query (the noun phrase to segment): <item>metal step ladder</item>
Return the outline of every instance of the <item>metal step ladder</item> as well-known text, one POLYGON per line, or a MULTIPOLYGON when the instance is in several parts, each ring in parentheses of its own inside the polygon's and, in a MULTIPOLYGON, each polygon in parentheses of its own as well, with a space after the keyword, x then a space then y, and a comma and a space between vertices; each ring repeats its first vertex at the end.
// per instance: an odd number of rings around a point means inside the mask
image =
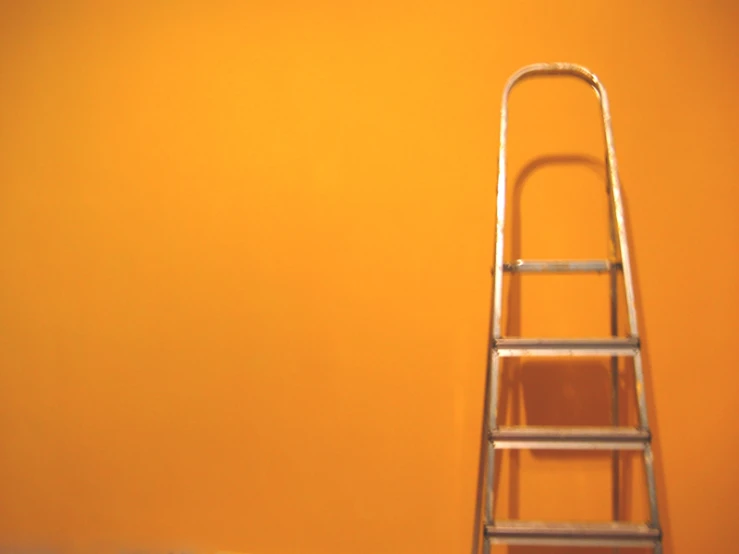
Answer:
POLYGON ((505 86, 502 102, 497 190, 492 337, 490 357, 487 423, 486 481, 484 489, 484 553, 489 554, 492 544, 601 547, 648 547, 661 554, 662 544, 655 484, 655 478, 634 292, 621 193, 606 90, 596 76, 586 68, 569 63, 531 64, 512 75, 505 86), (605 133, 607 186, 609 198, 610 242, 610 260, 548 261, 519 260, 504 262, 504 239, 506 200, 506 144, 508 117, 508 98, 515 85, 526 79, 541 76, 571 76, 586 82, 594 89, 600 101, 605 133), (617 456, 620 450, 641 450, 644 459, 651 521, 642 524, 614 521, 599 523, 515 521, 496 521, 494 517, 496 452, 501 449, 610 450, 614 452, 614 471, 618 471, 617 456), (502 358, 530 356, 598 356, 610 358, 614 399, 612 427, 500 427, 497 421, 502 358), (501 332, 503 273, 525 273, 610 273, 611 301, 611 337, 587 339, 506 338, 501 332), (618 361, 620 357, 632 357, 634 369, 639 422, 636 428, 618 427, 618 361), (617 337, 617 304, 618 272, 622 272, 628 318, 628 337, 617 337))

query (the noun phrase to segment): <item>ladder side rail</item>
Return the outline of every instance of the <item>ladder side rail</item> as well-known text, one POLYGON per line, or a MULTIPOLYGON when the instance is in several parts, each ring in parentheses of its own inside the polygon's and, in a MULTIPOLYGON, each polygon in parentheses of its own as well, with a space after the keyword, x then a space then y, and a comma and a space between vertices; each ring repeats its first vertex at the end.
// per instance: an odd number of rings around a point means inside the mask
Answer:
POLYGON ((586 82, 594 89, 600 101, 606 147, 606 161, 610 193, 613 202, 614 220, 617 233, 626 295, 629 330, 629 336, 638 337, 638 327, 633 283, 622 196, 618 171, 618 164, 615 152, 609 102, 605 88, 595 74, 580 65, 568 63, 541 63, 527 66, 514 73, 508 80, 504 89, 501 106, 500 130, 496 200, 496 237, 495 242, 493 338, 501 338, 502 305, 503 256, 505 235, 504 231, 506 202, 508 102, 512 89, 519 83, 530 78, 540 76, 573 76, 586 82))

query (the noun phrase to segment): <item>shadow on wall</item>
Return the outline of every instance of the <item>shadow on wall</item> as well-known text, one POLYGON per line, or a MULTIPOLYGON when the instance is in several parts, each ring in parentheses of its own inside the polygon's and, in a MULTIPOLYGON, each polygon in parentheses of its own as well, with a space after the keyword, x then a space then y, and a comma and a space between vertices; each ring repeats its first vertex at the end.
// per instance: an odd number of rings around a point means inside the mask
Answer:
MULTIPOLYGON (((549 360, 508 358, 501 364, 499 413, 499 420, 509 425, 609 426, 613 424, 613 404, 611 363, 606 359, 575 359, 549 360)), ((510 225, 511 233, 511 251, 506 253, 505 259, 519 259, 522 254, 521 201, 522 193, 529 178, 540 169, 558 166, 575 166, 584 167, 596 173, 604 181, 606 167, 602 160, 589 156, 564 154, 538 157, 525 166, 516 178, 512 193, 510 225)), ((629 520, 633 510, 632 488, 634 467, 642 460, 637 453, 621 453, 615 456, 607 452, 559 451, 531 450, 533 457, 546 458, 574 459, 613 457, 614 471, 612 498, 614 519, 629 520)), ((634 410, 634 395, 633 366, 629 360, 619 360, 617 398, 620 426, 637 423, 630 415, 634 410)), ((522 289, 520 275, 513 275, 510 281, 507 294, 508 302, 504 327, 506 336, 521 336, 522 289)), ((520 451, 512 450, 506 452, 509 471, 507 518, 517 520, 520 516, 520 451)), ((513 554, 561 554, 572 549, 564 547, 509 546, 507 551, 513 554)), ((481 461, 478 482, 484 483, 484 463, 486 439, 483 435, 481 461)), ((476 525, 473 544, 473 554, 478 552, 481 531, 476 525)), ((605 551, 601 548, 577 548, 579 554, 595 554, 605 551)), ((480 491, 477 500, 476 521, 480 521, 483 499, 480 491)), ((502 464, 496 463, 494 481, 496 488, 500 482, 502 464)), ((629 552, 652 552, 647 549, 628 549, 629 552)), ((505 547, 493 547, 492 552, 505 551, 505 547)), ((657 465, 657 474, 661 475, 661 466, 657 465)), ((493 309, 491 304, 490 321, 493 309)))

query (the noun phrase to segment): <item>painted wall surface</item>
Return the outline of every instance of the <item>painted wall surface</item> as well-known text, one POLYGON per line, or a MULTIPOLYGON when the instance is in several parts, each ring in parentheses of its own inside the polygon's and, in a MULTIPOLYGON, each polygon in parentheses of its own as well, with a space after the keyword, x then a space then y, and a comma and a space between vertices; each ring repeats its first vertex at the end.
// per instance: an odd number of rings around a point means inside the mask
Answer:
MULTIPOLYGON (((0 21, 0 547, 54 547, 69 553, 227 549, 252 554, 469 553, 473 540, 489 313, 500 93, 509 74, 532 61, 572 61, 591 67, 608 87, 633 247, 667 552, 678 554, 735 552, 739 488, 737 415, 739 299, 739 184, 736 39, 739 11, 731 2, 652 1, 278 2, 2 2, 0 21)), ((525 83, 512 98, 510 179, 513 222, 508 246, 523 257, 605 256, 607 243, 600 129, 595 95, 582 83, 557 80, 525 83)), ((597 519, 610 517, 610 458, 520 454, 503 460, 498 511, 500 516, 597 519)), ((513 365, 504 383, 506 421, 608 423, 607 372, 601 362, 530 364, 513 365)), ((608 333, 606 277, 527 277, 505 296, 518 315, 505 319, 509 332, 558 336, 608 333)), ((625 463, 622 516, 634 520, 646 516, 640 465, 625 463)))

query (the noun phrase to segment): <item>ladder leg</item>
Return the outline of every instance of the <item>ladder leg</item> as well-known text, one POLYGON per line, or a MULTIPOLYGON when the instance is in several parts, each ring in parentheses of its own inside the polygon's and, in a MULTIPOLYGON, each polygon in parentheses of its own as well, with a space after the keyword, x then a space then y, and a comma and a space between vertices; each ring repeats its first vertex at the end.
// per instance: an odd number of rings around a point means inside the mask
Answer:
POLYGON ((483 554, 490 554, 491 548, 491 542, 489 538, 485 537, 483 543, 483 554))
MULTIPOLYGON (((612 426, 618 427, 620 422, 619 405, 619 359, 612 356, 610 365, 611 377, 612 426)), ((615 522, 620 518, 620 460, 619 451, 615 450, 612 455, 612 515, 615 522)), ((618 337, 618 315, 617 274, 613 270, 610 275, 611 303, 611 333, 613 337, 618 337)))
MULTIPOLYGON (((618 450, 614 450, 612 454, 612 517, 615 522, 620 519, 620 456, 618 450)), ((612 412, 612 425, 618 428, 620 419, 619 412, 619 382, 618 359, 613 358, 611 362, 612 412)))
MULTIPOLYGON (((659 517, 656 492, 656 485, 653 456, 651 444, 647 444, 644 453, 644 459, 650 509, 650 517, 652 526, 659 527, 659 517)), ((649 425, 647 413, 647 408, 641 352, 633 360, 634 365, 640 426, 643 429, 649 429, 649 425)))
MULTIPOLYGON (((614 260, 618 259, 619 253, 617 244, 618 238, 615 220, 615 210, 610 179, 610 171, 607 171, 606 179, 608 183, 606 192, 608 197, 609 243, 609 259, 614 260)), ((617 522, 620 517, 620 453, 617 449, 612 452, 612 519, 617 522)), ((611 391, 612 425, 617 428, 620 422, 619 405, 619 358, 614 356, 611 360, 610 368, 611 374, 611 391)), ((610 330, 613 337, 618 337, 618 271, 611 270, 609 275, 610 295, 610 330)), ((618 548, 613 550, 618 553, 618 548)), ((606 161, 609 158, 606 153, 606 161)))
POLYGON ((648 444, 644 452, 644 458, 647 484, 650 508, 650 517, 652 526, 657 527, 660 525, 657 501, 655 476, 653 454, 651 445, 648 444))
MULTIPOLYGON (((619 521, 621 514, 620 502, 621 496, 620 453, 617 449, 612 452, 612 517, 613 521, 619 521)), ((620 422, 619 407, 619 359, 612 356, 610 366, 611 378, 612 425, 617 428, 620 422)), ((611 271, 610 275, 611 325, 611 333, 614 337, 618 336, 618 308, 617 281, 618 277, 615 271, 611 271)), ((620 549, 614 548, 613 553, 618 554, 620 549)))
POLYGON ((489 377, 489 410, 487 426, 487 470, 485 502, 485 519, 487 524, 492 524, 493 520, 494 502, 495 449, 491 436, 492 431, 497 428, 497 420, 500 368, 500 358, 497 352, 491 349, 491 369, 489 377))
MULTIPOLYGON (((607 98, 604 90, 601 90, 601 103, 604 120, 604 126, 606 142, 606 160, 610 193, 612 200, 613 220, 616 233, 623 274, 628 318, 629 336, 638 336, 638 326, 634 286, 631 269, 631 260, 625 222, 624 208, 619 179, 607 98)), ((647 444, 644 453, 644 460, 648 491, 650 511, 651 527, 660 527, 656 491, 656 486, 653 456, 651 444, 647 444)), ((644 375, 642 363, 641 350, 634 358, 634 367, 640 427, 645 430, 649 430, 644 375)), ((655 548, 655 552, 661 551, 661 545, 655 548)))

